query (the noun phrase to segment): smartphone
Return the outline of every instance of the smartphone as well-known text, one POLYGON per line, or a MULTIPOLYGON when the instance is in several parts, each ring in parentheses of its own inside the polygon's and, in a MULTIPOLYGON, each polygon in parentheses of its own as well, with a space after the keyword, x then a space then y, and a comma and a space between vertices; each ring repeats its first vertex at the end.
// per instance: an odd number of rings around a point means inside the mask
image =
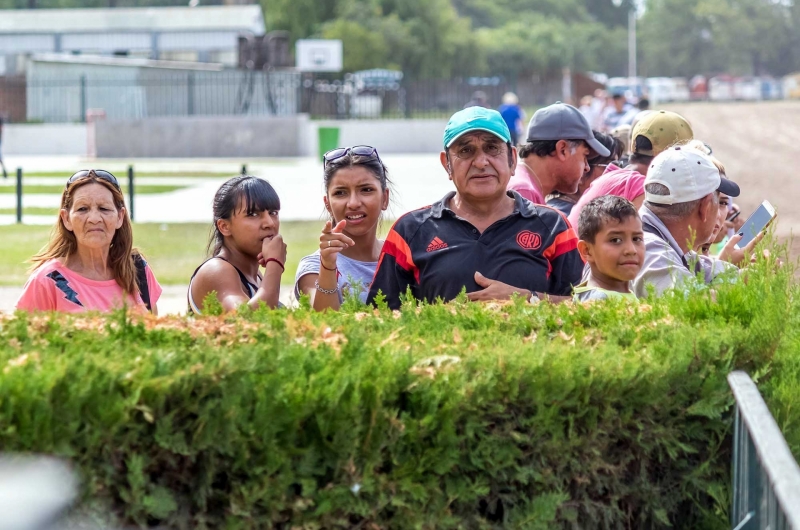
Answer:
POLYGON ((738 249, 743 248, 748 244, 761 232, 766 229, 776 216, 774 208, 766 199, 751 216, 747 220, 739 231, 739 233, 743 233, 743 237, 734 247, 738 249))

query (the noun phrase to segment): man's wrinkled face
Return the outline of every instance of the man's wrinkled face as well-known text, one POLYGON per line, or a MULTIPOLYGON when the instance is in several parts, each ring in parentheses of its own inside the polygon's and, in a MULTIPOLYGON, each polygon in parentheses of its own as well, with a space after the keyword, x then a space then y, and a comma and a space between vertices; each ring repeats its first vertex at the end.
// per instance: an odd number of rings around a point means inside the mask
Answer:
POLYGON ((478 199, 482 199, 505 194, 508 183, 513 173, 516 163, 516 153, 514 148, 509 152, 507 144, 498 137, 490 133, 477 131, 460 136, 441 156, 442 165, 447 169, 451 179, 460 195, 478 199))
POLYGON ((576 146, 571 146, 569 142, 565 141, 559 141, 556 146, 556 150, 555 155, 560 163, 556 176, 555 190, 567 194, 575 194, 578 190, 579 184, 583 176, 590 171, 588 161, 591 151, 586 142, 582 142, 576 146))

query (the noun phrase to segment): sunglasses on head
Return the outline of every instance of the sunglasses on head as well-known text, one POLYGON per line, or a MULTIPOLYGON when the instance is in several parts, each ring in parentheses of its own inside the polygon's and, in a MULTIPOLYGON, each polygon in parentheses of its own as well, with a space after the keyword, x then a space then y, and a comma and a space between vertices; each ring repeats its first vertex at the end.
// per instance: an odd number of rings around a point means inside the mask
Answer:
POLYGON ((65 189, 69 188, 70 184, 76 181, 89 176, 93 173, 95 175, 99 178, 108 182, 113 185, 116 189, 120 190, 120 186, 115 176, 109 172, 104 170, 97 170, 92 169, 88 170, 81 170, 72 175, 68 180, 66 184, 65 189))
POLYGON ((350 153, 354 155, 375 159, 382 162, 375 147, 364 145, 360 145, 351 147, 334 149, 327 152, 323 155, 324 165, 327 168, 327 164, 343 157, 350 153))

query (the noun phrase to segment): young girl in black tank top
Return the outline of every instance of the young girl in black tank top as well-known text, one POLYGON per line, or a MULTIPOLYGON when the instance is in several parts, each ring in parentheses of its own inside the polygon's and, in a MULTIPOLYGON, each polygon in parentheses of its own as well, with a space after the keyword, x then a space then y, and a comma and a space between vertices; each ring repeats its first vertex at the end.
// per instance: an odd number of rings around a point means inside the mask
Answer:
POLYGON ((286 245, 279 233, 279 217, 280 201, 275 191, 267 181, 251 176, 241 176, 230 179, 222 185, 215 195, 213 206, 214 221, 209 248, 211 257, 198 267, 192 276, 187 297, 190 313, 201 314, 205 297, 213 291, 225 311, 232 311, 245 304, 252 308, 256 308, 263 303, 272 308, 279 307, 280 283, 286 258, 286 245), (263 278, 259 273, 259 265, 264 267, 263 278))

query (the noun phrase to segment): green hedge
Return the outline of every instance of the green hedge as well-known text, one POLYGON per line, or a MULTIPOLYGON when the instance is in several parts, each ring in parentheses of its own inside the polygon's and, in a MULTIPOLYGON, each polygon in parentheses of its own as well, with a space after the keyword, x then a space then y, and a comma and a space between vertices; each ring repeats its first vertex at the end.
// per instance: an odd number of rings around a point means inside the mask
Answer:
POLYGON ((293 312, 260 310, 235 316, 197 318, 143 318, 120 312, 109 317, 17 314, 0 321, 0 449, 49 453, 69 457, 82 472, 86 498, 97 501, 127 523, 185 528, 663 528, 726 528, 729 503, 731 398, 724 376, 734 369, 745 369, 756 377, 769 376, 768 394, 796 451, 799 447, 796 376, 800 371, 796 357, 798 308, 789 268, 777 270, 764 261, 743 282, 693 294, 689 299, 665 298, 638 305, 614 302, 590 305, 475 304, 461 300, 449 305, 405 306, 402 312, 366 309, 351 301, 342 313, 317 314, 305 308, 293 312))

